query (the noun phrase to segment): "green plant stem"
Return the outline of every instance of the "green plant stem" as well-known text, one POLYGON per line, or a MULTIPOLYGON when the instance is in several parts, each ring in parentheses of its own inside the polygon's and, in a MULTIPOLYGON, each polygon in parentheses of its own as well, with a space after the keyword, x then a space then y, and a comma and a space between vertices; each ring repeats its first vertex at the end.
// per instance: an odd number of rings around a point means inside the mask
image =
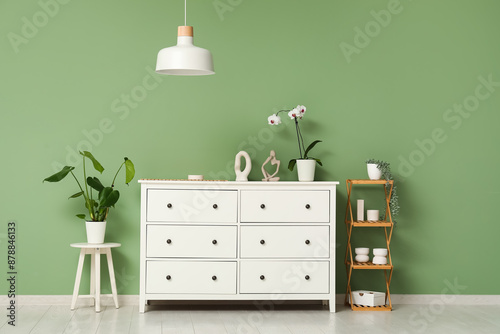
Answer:
POLYGON ((299 149, 300 159, 302 159, 302 152, 300 138, 300 134, 299 125, 296 117, 295 116, 294 121, 295 121, 297 137, 299 149))
POLYGON ((118 174, 125 163, 124 161, 120 166, 113 179, 111 187, 113 188, 114 186, 115 181, 118 174))
POLYGON ((306 148, 304 144, 303 138, 300 130, 300 127, 297 120, 296 119, 297 124, 297 127, 300 138, 300 140, 302 144, 302 149, 304 152, 304 157, 302 158, 307 159, 306 152, 306 148))
MULTIPOLYGON (((74 178, 77 183, 79 187, 83 194, 84 192, 84 191, 80 183, 72 171, 70 171, 70 172, 74 178)), ((89 207, 88 210, 89 210, 89 214, 91 217, 92 220, 92 212, 89 207)), ((84 193, 83 195, 84 197, 87 203, 88 203, 88 199, 85 195, 84 193)))
POLYGON ((83 156, 83 166, 84 182, 85 186, 86 200, 90 215, 90 217, 93 221, 94 220, 93 207, 92 203, 91 203, 89 194, 88 189, 87 179, 86 175, 85 156, 83 156))

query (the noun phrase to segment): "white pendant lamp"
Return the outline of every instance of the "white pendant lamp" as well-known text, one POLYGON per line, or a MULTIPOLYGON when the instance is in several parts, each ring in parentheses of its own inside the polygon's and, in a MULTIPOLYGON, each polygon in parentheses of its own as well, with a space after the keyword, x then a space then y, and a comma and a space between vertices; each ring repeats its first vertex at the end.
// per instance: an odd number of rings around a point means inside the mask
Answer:
POLYGON ((157 57, 156 72, 161 74, 187 76, 208 75, 215 74, 214 69, 212 55, 210 51, 193 45, 193 26, 186 26, 186 0, 185 1, 185 26, 178 26, 178 32, 177 45, 160 50, 157 57))

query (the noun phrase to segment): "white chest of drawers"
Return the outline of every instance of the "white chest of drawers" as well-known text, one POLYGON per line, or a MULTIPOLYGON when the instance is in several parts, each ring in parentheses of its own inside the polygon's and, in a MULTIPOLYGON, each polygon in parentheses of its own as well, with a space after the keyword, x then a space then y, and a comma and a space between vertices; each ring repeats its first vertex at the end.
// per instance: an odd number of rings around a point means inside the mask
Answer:
POLYGON ((266 300, 277 303, 282 300, 316 300, 329 301, 330 311, 335 312, 335 207, 337 182, 229 182, 140 180, 141 186, 140 299, 139 311, 144 313, 146 303, 150 300, 266 300))

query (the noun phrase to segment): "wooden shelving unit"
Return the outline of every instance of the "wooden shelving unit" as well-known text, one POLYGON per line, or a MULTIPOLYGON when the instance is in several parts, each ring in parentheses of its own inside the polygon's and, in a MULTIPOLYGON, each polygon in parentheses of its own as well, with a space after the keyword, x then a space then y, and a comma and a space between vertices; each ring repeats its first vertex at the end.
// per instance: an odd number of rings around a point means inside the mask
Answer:
POLYGON ((392 220, 389 204, 394 184, 392 180, 370 180, 346 179, 347 195, 347 204, 345 220, 347 231, 347 237, 348 237, 346 250, 345 261, 347 276, 347 289, 345 297, 345 305, 350 306, 353 311, 392 311, 392 305, 389 286, 392 278, 393 266, 391 256, 390 245, 394 224, 392 220), (378 265, 371 262, 361 263, 354 261, 353 252, 351 244, 351 239, 354 228, 363 228, 365 227, 378 227, 383 228, 385 234, 386 246, 388 253, 387 258, 389 262, 385 265, 378 265), (352 275, 354 270, 383 270, 386 284, 385 301, 385 305, 373 307, 359 305, 350 303, 353 299, 352 296, 351 281, 352 275), (384 220, 374 221, 362 221, 354 220, 351 202, 351 196, 354 185, 382 185, 384 189, 386 207, 384 220))

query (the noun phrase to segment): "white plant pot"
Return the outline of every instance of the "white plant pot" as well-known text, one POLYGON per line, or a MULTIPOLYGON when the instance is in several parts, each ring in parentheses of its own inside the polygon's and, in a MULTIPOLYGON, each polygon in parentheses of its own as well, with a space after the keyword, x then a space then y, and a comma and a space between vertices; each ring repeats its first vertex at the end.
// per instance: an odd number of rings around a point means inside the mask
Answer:
POLYGON ((367 169, 368 175, 370 180, 380 180, 381 176, 382 176, 382 172, 378 169, 377 164, 367 164, 367 169))
POLYGON ((304 182, 309 182, 314 181, 315 169, 316 165, 316 161, 311 159, 298 159, 296 162, 297 166, 298 176, 298 180, 304 182))
POLYGON ((104 243, 105 234, 106 226, 106 221, 100 222, 90 221, 86 221, 87 242, 93 244, 100 244, 104 243))

